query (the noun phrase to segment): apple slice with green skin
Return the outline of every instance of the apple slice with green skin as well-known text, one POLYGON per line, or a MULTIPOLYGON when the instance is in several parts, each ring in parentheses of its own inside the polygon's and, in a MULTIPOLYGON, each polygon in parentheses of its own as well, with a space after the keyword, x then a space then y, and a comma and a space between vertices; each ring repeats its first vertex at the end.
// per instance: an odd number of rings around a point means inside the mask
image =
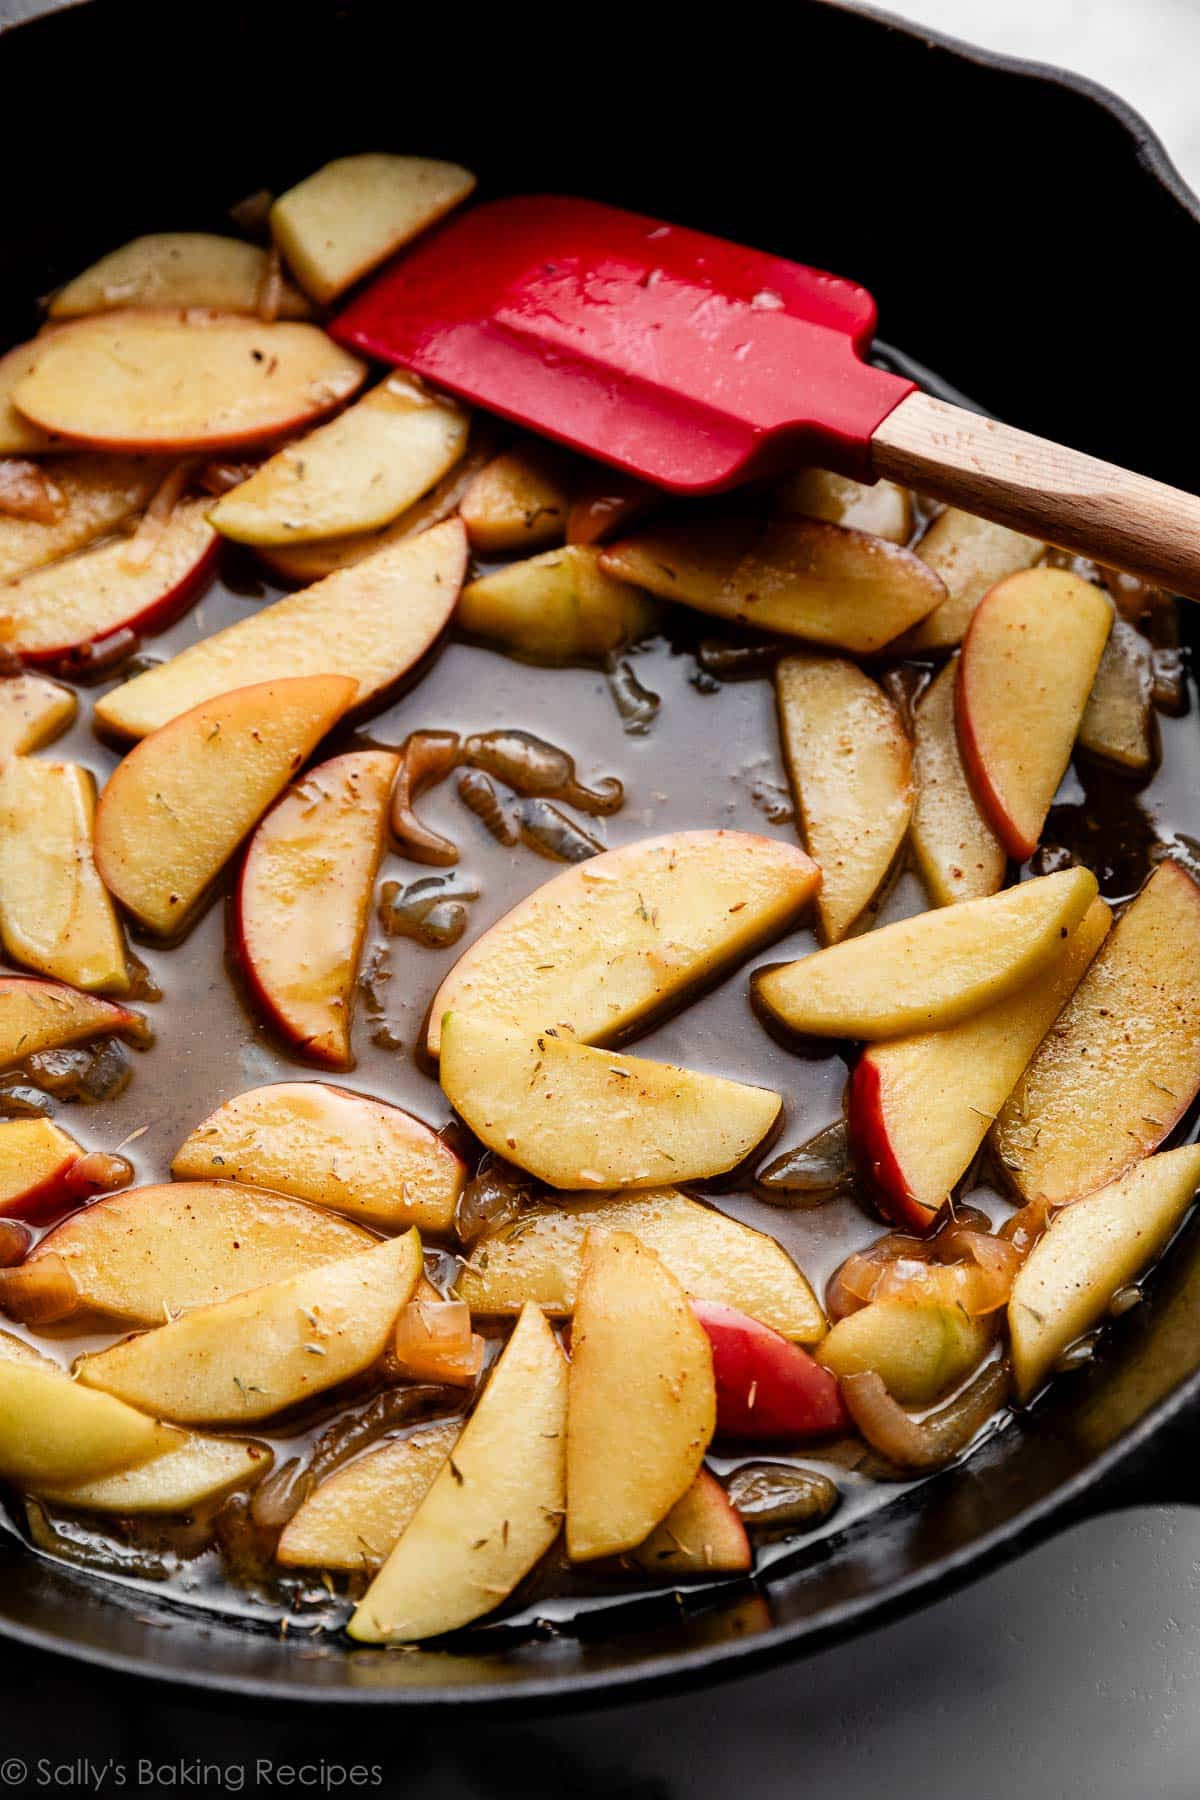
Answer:
POLYGON ((12 389, 12 403, 37 426, 96 448, 136 452, 209 452, 257 444, 312 423, 351 397, 365 380, 366 365, 336 345, 318 326, 295 322, 265 323, 232 315, 200 315, 149 309, 104 314, 47 337, 32 369, 12 389))
POLYGON ((275 1029, 305 1056, 336 1069, 351 1066, 350 1028, 361 952, 377 869, 384 849, 389 797, 400 760, 396 753, 379 750, 347 753, 312 768, 267 814, 250 839, 236 892, 233 925, 238 954, 255 1004, 275 1029))
POLYGON ((802 1272, 774 1239, 671 1188, 536 1206, 522 1213, 519 1231, 489 1235, 472 1253, 457 1277, 456 1296, 468 1302, 473 1316, 502 1317, 518 1313, 526 1302, 535 1302, 552 1315, 569 1319, 573 1311, 588 1231, 630 1233, 655 1252, 692 1298, 724 1303, 758 1319, 789 1340, 816 1343, 827 1331, 823 1311, 802 1272))
POLYGON ((374 1573, 386 1561, 415 1516, 430 1487, 461 1436, 464 1421, 456 1417, 424 1427, 368 1452, 323 1480, 286 1525, 277 1545, 276 1560, 282 1565, 374 1573))
POLYGON ((706 1468, 701 1468, 687 1491, 645 1541, 627 1554, 625 1560, 645 1575, 670 1580, 689 1575, 697 1576, 742 1573, 752 1568, 753 1554, 745 1528, 719 1481, 706 1468))
POLYGON ((460 521, 451 520, 422 533, 395 543, 362 562, 242 619, 105 694, 95 706, 95 718, 105 728, 124 737, 142 738, 195 707, 245 685, 300 676, 348 677, 356 709, 372 705, 414 667, 433 645, 450 619, 466 565, 466 537, 460 521))
POLYGON ((1184 1115, 1200 1088, 1200 887, 1178 863, 1163 861, 1119 922, 1001 1110, 992 1134, 995 1152, 1010 1182, 1025 1200, 1043 1196, 1055 1205, 1096 1189, 1157 1148, 1184 1115))
POLYGON ((718 1435, 746 1439, 808 1439, 831 1435, 850 1428, 835 1378, 803 1349, 761 1322, 724 1303, 696 1300, 692 1307, 710 1342, 716 1393, 716 1428, 718 1435))
POLYGON ((467 443, 468 417, 462 406, 427 390, 410 377, 398 374, 388 377, 330 423, 286 446, 217 502, 208 517, 225 537, 247 544, 291 544, 382 527, 426 494, 462 456, 467 443))
POLYGON ((565 470, 561 458, 549 448, 532 440, 497 455, 475 476, 464 495, 460 510, 473 549, 485 555, 541 550, 564 542, 569 505, 565 470))
POLYGON ((200 1306, 215 1306, 249 1290, 292 1277, 371 1248, 376 1240, 361 1228, 326 1211, 274 1193, 232 1183, 190 1182, 147 1186, 110 1195, 70 1217, 44 1237, 20 1266, 0 1273, 0 1300, 12 1317, 44 1316, 39 1303, 51 1288, 64 1295, 56 1317, 91 1311, 132 1327, 159 1326, 166 1318, 200 1306))
POLYGON ((835 944, 853 927, 886 878, 908 829, 913 797, 911 745, 894 706, 880 688, 852 662, 810 655, 791 655, 781 660, 776 671, 776 696, 784 756, 802 820, 807 847, 822 873, 816 909, 825 942, 835 944))
POLYGON ((579 1190, 657 1187, 669 1180, 698 1180, 734 1169, 763 1138, 779 1116, 782 1099, 774 1092, 656 1062, 593 1049, 548 1028, 532 1038, 484 1015, 454 1012, 443 1019, 440 1073, 443 1089, 459 1113, 484 1144, 554 1188, 579 1190))
POLYGON ((432 1003, 427 1038, 429 1054, 439 1055, 442 1018, 447 1010, 481 1011, 534 1031, 547 1021, 567 1024, 583 1042, 612 1041, 666 1006, 680 994, 715 977, 788 929, 817 890, 820 871, 798 847, 756 834, 701 829, 645 839, 605 852, 550 879, 506 914, 466 951, 444 980, 432 1003))
POLYGON ((82 1511, 157 1516, 187 1513, 261 1481, 273 1466, 273 1453, 267 1445, 248 1440, 203 1436, 188 1433, 181 1445, 136 1466, 64 1487, 39 1486, 39 1496, 55 1504, 82 1511))
POLYGON ((184 713, 138 744, 114 772, 101 796, 95 823, 95 862, 106 887, 139 921, 161 936, 177 932, 248 833, 352 702, 357 688, 350 676, 321 675, 262 682, 220 695, 184 713))
POLYGON ((192 1132, 173 1159, 171 1171, 175 1179, 225 1179, 265 1187, 345 1214, 365 1224, 392 1231, 415 1224, 422 1232, 445 1233, 450 1229, 459 1195, 468 1175, 465 1164, 432 1128, 399 1107, 317 1081, 280 1083, 253 1089, 224 1103, 192 1132))
POLYGON ((0 1121, 0 1216, 39 1221, 63 1207, 94 1193, 97 1184, 81 1166, 86 1154, 71 1137, 46 1118, 19 1118, 0 1121))
POLYGON ((179 1447, 185 1436, 115 1398, 83 1388, 61 1369, 20 1340, 0 1332, 0 1476, 27 1488, 82 1482, 128 1468, 179 1447))
POLYGON ((870 534, 821 520, 781 518, 763 528, 754 521, 718 520, 708 525, 663 525, 611 545, 601 556, 601 568, 658 596, 734 622, 861 654, 874 653, 941 603, 947 595, 942 581, 913 552, 870 534))
POLYGON ((1046 543, 949 506, 938 515, 916 546, 916 553, 944 581, 949 597, 906 635, 902 647, 905 654, 953 648, 962 642, 977 606, 989 589, 1004 578, 1034 566, 1046 552, 1046 543))
POLYGON ((885 478, 867 485, 824 469, 805 467, 786 477, 775 489, 775 507, 786 516, 805 516, 852 528, 896 544, 907 545, 913 530, 913 500, 907 489, 885 478))
POLYGON ((640 589, 604 570, 599 550, 587 545, 570 545, 503 567, 467 584, 460 598, 455 621, 464 632, 520 657, 553 663, 600 658, 650 633, 657 621, 657 608, 640 589))
POLYGON ((220 540, 205 518, 205 502, 196 500, 179 503, 149 553, 142 555, 136 538, 117 538, 83 550, 66 561, 33 569, 0 585, 0 645, 33 663, 61 661, 124 630, 146 633, 162 630, 177 617, 215 570, 220 540))
POLYGON ((1041 1386, 1066 1348, 1103 1319, 1117 1291, 1134 1281, 1156 1260, 1190 1207, 1200 1186, 1200 1146, 1190 1145, 1145 1159, 1105 1186, 1058 1211, 1029 1254, 1016 1279, 1007 1309, 1018 1398, 1028 1401, 1041 1386))
POLYGON ((1026 882, 997 894, 918 914, 754 976, 756 999, 791 1031, 807 1035, 871 1040, 945 1029, 1018 991, 1044 971, 1097 897, 1097 880, 1090 870, 1078 866, 1026 882))
POLYGON ((1156 759, 1156 723, 1152 705, 1153 659, 1150 643, 1135 627, 1119 617, 1114 620, 1079 729, 1079 748, 1136 775, 1149 769, 1156 759))
POLYGON ((476 177, 458 164, 426 158, 387 154, 361 154, 333 160, 281 195, 271 207, 270 220, 273 237, 305 292, 324 305, 331 301, 467 198, 475 187, 476 177))
POLYGON ((97 789, 91 772, 76 764, 43 762, 16 756, 0 767, 0 931, 5 951, 13 961, 87 991, 127 993, 130 983, 124 938, 113 904, 96 870, 92 851, 97 789))
POLYGON ((856 1159, 882 1212, 897 1224, 923 1232, 974 1159, 994 1119, 1090 966, 1112 923, 1108 906, 1096 899, 1043 975, 1007 998, 946 1030, 922 1033, 869 1047, 857 1062, 848 1089, 848 1127, 856 1159))
POLYGON ((879 1374, 894 1399, 907 1406, 921 1407, 933 1404, 941 1395, 960 1384, 983 1360, 995 1336, 986 1321, 970 1318, 961 1307, 887 1299, 871 1302, 837 1322, 816 1352, 820 1364, 839 1378, 871 1371, 879 1374))
POLYGON ((554 1334, 537 1308, 525 1308, 473 1413, 346 1628, 353 1640, 368 1643, 412 1641, 454 1630, 494 1610, 547 1551, 560 1531, 565 1499, 567 1365, 554 1334))
MULTIPOLYGON (((58 320, 129 308, 209 309, 227 313, 257 313, 269 281, 268 252, 241 239, 200 232, 165 232, 139 236, 101 258, 57 291, 49 303, 49 317, 58 320)), ((306 318, 312 307, 290 282, 281 280, 275 315, 285 319, 306 318)))
POLYGON ((708 1338, 679 1283, 653 1251, 628 1233, 588 1235, 574 1316, 567 1416, 567 1549, 573 1562, 620 1554, 640 1546, 692 1486, 716 1427, 717 1405, 712 1352, 708 1338))
POLYGON ((315 1397, 369 1367, 382 1354, 400 1308, 407 1303, 423 1272, 419 1237, 413 1232, 211 1305, 199 1307, 166 1324, 81 1359, 75 1372, 84 1389, 104 1391, 165 1419, 200 1425, 261 1419, 315 1397))
POLYGON ((78 703, 73 691, 38 674, 24 672, 0 678, 0 766, 10 757, 24 755, 50 743, 70 726, 76 716, 78 703))
POLYGON ((922 878, 932 901, 940 907, 993 894, 1003 886, 1007 867, 1006 851, 980 810, 970 786, 959 751, 955 719, 956 662, 947 663, 918 702, 913 714, 915 795, 908 837, 922 878))
POLYGON ((974 613, 959 660, 956 693, 956 722, 962 758, 980 806, 1008 853, 1022 861, 1035 851, 1048 810, 1066 770, 1112 624, 1113 607, 1103 592, 1079 577, 1059 569, 1037 568, 1007 578, 991 589, 974 613))
POLYGON ((163 477, 163 463, 143 457, 65 454, 47 458, 41 466, 65 496, 65 508, 55 521, 46 523, 0 515, 0 581, 7 581, 70 556, 120 528, 147 504, 163 477))
POLYGON ((36 1052, 79 1043, 98 1036, 117 1035, 144 1046, 149 1040, 149 1030, 143 1016, 113 1001, 86 994, 58 982, 38 978, 0 975, 0 1070, 15 1065, 36 1052))

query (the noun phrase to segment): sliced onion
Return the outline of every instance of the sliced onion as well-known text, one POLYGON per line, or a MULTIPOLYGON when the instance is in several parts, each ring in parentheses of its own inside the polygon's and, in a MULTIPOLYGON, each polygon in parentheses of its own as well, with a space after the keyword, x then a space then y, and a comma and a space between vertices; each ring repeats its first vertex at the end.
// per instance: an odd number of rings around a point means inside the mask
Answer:
POLYGON ((8 1269, 22 1261, 32 1244, 33 1236, 28 1227, 19 1221, 12 1219, 0 1219, 0 1269, 8 1269))
POLYGON ((484 1340, 472 1332, 470 1310, 464 1301, 413 1301, 402 1309, 397 1320, 393 1346, 398 1372, 402 1379, 441 1381, 455 1386, 472 1384, 482 1368, 484 1340))
POLYGON ((980 1428, 1007 1399, 1010 1373, 1005 1362, 993 1362, 983 1369, 964 1390, 947 1405, 921 1419, 914 1418, 893 1399, 878 1373, 866 1372, 843 1377, 840 1384, 846 1407, 861 1434, 875 1450, 902 1469, 928 1471, 947 1465, 965 1449, 980 1428))
POLYGON ((184 460, 175 464, 162 480, 152 496, 125 553, 124 561, 141 568, 151 560, 169 521, 187 485, 191 470, 191 462, 184 460))
POLYGON ((437 866, 450 866, 458 861, 458 848, 454 843, 424 824, 414 812, 413 803, 419 794, 444 779, 458 764, 461 754, 459 734, 452 732, 431 730, 414 732, 406 739, 401 751, 401 761, 392 794, 390 820, 392 833, 401 852, 412 860, 437 866))
POLYGON ((11 1268, 0 1269, 0 1308, 11 1317, 31 1325, 49 1324, 69 1316, 78 1310, 80 1303, 77 1287, 66 1263, 55 1252, 11 1268))
POLYGON ((973 1319, 984 1316, 1006 1305, 1022 1258, 1013 1245, 992 1233, 984 1214, 965 1207, 947 1219, 929 1239, 919 1239, 900 1233, 889 1233, 864 1251, 851 1254, 836 1272, 827 1292, 827 1309, 835 1320, 874 1300, 892 1299, 959 1306, 973 1319))

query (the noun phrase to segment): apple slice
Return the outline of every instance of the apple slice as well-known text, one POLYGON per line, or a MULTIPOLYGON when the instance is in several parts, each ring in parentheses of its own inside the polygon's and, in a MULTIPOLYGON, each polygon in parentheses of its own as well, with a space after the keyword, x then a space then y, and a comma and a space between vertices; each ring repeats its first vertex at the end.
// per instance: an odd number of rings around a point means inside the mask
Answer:
POLYGON ((970 1318, 961 1307, 887 1299, 871 1302, 838 1321, 818 1349, 818 1362, 839 1378, 867 1372, 878 1373, 892 1397, 905 1406, 928 1407, 950 1389, 959 1385, 983 1361, 995 1334, 984 1320, 970 1318))
POLYGON ((716 1428, 719 1435, 750 1439, 810 1439, 849 1430, 849 1421, 841 1401, 837 1381, 801 1347, 757 1320, 724 1303, 694 1300, 693 1308, 710 1342, 716 1390, 716 1428))
POLYGON ((142 1016, 115 1002, 83 993, 56 981, 0 974, 0 1069, 11 1067, 34 1053, 73 1044, 104 1035, 118 1035, 144 1045, 149 1039, 148 1027, 142 1016))
POLYGON ((77 699, 72 691, 38 674, 24 672, 0 677, 0 766, 10 757, 24 755, 51 742, 71 725, 77 713, 77 699))
POLYGON ((1009 577, 991 589, 974 614, 959 658, 955 714, 961 753, 979 804, 1008 853, 1022 861, 1034 852, 1049 808, 1066 769, 1112 624, 1113 607, 1102 591, 1079 577, 1059 569, 1037 568, 1009 577))
POLYGON ((196 1307, 217 1305, 235 1296, 371 1248, 375 1240, 361 1228, 320 1209, 272 1193, 230 1183, 198 1182, 146 1186, 110 1195, 70 1217, 45 1236, 17 1269, 0 1272, 0 1296, 10 1316, 38 1317, 40 1300, 51 1285, 75 1300, 58 1308, 59 1319, 81 1311, 97 1313, 132 1327, 160 1326, 164 1319, 196 1307))
POLYGON ((574 1562, 621 1554, 641 1544, 692 1486, 716 1424, 716 1391, 710 1342, 679 1283, 653 1251, 629 1234, 588 1234, 573 1323, 567 1418, 567 1551, 574 1562))
POLYGON ((219 500, 208 516, 223 536, 248 544, 291 544, 382 527, 422 497, 462 456, 467 442, 468 416, 456 402, 433 394, 411 378, 398 373, 387 378, 330 423, 285 447, 219 500))
POLYGON ((1156 1148, 1185 1114, 1200 1087, 1200 887, 1180 865, 1169 860, 1162 863, 1123 916, 1005 1104, 993 1131, 994 1148, 1012 1184, 1026 1200, 1041 1196, 1056 1205, 1102 1186, 1156 1148))
MULTIPOLYGON (((228 313, 258 313, 269 278, 267 251, 241 239, 200 232, 167 232, 142 235, 113 250, 59 289, 49 303, 50 318, 64 319, 128 308, 210 309, 228 313)), ((312 310, 305 298, 286 280, 281 283, 276 310, 278 318, 305 318, 312 310)))
POLYGON ((136 746, 112 775, 100 799, 95 828, 96 863, 105 885, 142 923, 161 935, 178 931, 239 844, 351 703, 357 690, 351 677, 329 674, 262 682, 225 693, 182 714, 136 746))
POLYGON ((137 1465, 65 1487, 38 1486, 38 1494, 58 1505, 84 1511, 157 1516, 185 1514, 262 1480, 272 1467, 273 1453, 267 1445, 250 1440, 221 1438, 187 1433, 182 1444, 137 1465))
POLYGON ((121 527, 148 503, 163 477, 163 464, 146 458, 73 454, 48 458, 41 466, 64 495, 66 505, 58 519, 48 523, 0 515, 0 581, 6 581, 69 556, 121 527))
POLYGON ((1156 756, 1155 719, 1152 704, 1153 682, 1153 655, 1150 644, 1135 627, 1119 617, 1114 621, 1079 728, 1078 747, 1135 774, 1151 768, 1156 756))
POLYGON ((925 1232, 946 1197, 970 1167, 993 1121, 1048 1031, 1086 973, 1112 923, 1108 906, 1096 899, 1041 978, 958 1025, 869 1047, 858 1060, 848 1089, 848 1126, 856 1159, 885 1215, 900 1225, 925 1232))
POLYGON ((416 1514, 431 1485, 461 1436, 463 1420, 454 1418, 432 1424, 374 1449, 333 1473, 317 1487, 285 1527, 277 1545, 276 1560, 284 1565, 374 1573, 387 1559, 416 1514))
POLYGON ((921 698, 913 714, 915 797, 908 836, 920 873, 932 901, 939 907, 996 893, 1004 884, 1007 862, 1005 850, 978 807, 961 761, 955 722, 956 661, 947 662, 921 698))
POLYGON ((825 942, 836 943, 851 929, 883 883, 905 838, 912 807, 912 751, 896 709, 881 689, 852 662, 808 655, 791 655, 781 660, 776 671, 776 695, 785 760, 801 814, 808 849, 822 872, 816 906, 825 942))
POLYGON ((786 516, 800 515, 851 528, 897 544, 907 544, 913 532, 913 504, 908 490, 888 479, 879 479, 870 486, 821 468, 811 467, 796 470, 775 487, 775 507, 786 516))
POLYGON ((33 569, 0 585, 0 645, 34 663, 59 660, 128 629, 142 633, 164 629, 183 609, 214 570, 220 540, 204 517, 206 502, 195 500, 179 503, 147 556, 142 554, 137 539, 115 538, 54 564, 33 569))
POLYGON ((485 555, 537 550, 564 542, 569 503, 562 459, 548 447, 533 440, 497 455, 475 476, 464 495, 460 510, 473 549, 485 555))
POLYGON ((800 1034, 869 1040, 944 1029, 1023 988, 1050 964, 1097 897, 1097 880, 1089 869, 1075 867, 1020 884, 998 894, 911 916, 808 956, 758 973, 753 980, 756 998, 789 1029, 800 1034))
POLYGON ((16 346, 0 357, 0 454, 31 455, 53 448, 55 439, 23 417, 11 403, 11 391, 33 368, 46 340, 40 337, 16 346))
POLYGON ((56 1210, 95 1191, 95 1184, 79 1166, 86 1156, 76 1141, 44 1117, 7 1119, 0 1123, 0 1216, 38 1221, 56 1210))
POLYGON ((738 1308, 792 1341, 818 1342, 827 1326, 820 1305, 801 1271, 774 1239, 668 1187, 661 1190, 531 1207, 521 1213, 517 1227, 484 1237, 460 1271, 455 1291, 475 1315, 501 1317, 517 1313, 531 1300, 556 1317, 573 1314, 585 1239, 589 1231, 630 1233, 655 1252, 691 1297, 738 1308))
POLYGON ((663 499, 661 493, 630 476, 598 464, 585 463, 577 478, 566 522, 566 540, 572 544, 596 544, 604 542, 624 532, 663 499))
POLYGON ((399 541, 358 564, 236 622, 103 696, 95 707, 95 718, 106 728, 126 737, 143 737, 192 708, 245 685, 295 676, 344 676, 351 679, 353 704, 366 708, 397 683, 429 651, 450 618, 466 565, 466 538, 461 523, 453 519, 419 535, 399 541))
POLYGON ((949 506, 938 515, 916 546, 916 553, 944 582, 949 596, 904 638, 904 654, 952 648, 962 642, 975 610, 987 591, 1000 580, 1037 564, 1047 548, 1046 543, 949 506))
POLYGON ((146 452, 209 452, 254 444, 305 426, 345 402, 364 382, 366 365, 335 344, 319 327, 301 322, 266 323, 230 315, 191 315, 149 310, 107 313, 87 322, 87 329, 64 330, 47 337, 32 369, 12 388, 12 404, 38 427, 104 449, 146 452))
POLYGON ((554 1188, 573 1189, 656 1187, 669 1180, 700 1180, 735 1168, 761 1140, 780 1114, 781 1096, 769 1090, 642 1059, 590 1048, 548 1027, 532 1039, 485 1015, 453 1012, 442 1020, 441 1081, 448 1098, 483 1143, 554 1188))
POLYGON ((0 1333, 0 1476, 27 1488, 83 1482, 135 1465, 180 1446, 184 1434, 160 1424, 118 1399, 82 1388, 60 1368, 8 1333, 0 1333))
POLYGON ((568 1381, 566 1361, 551 1329, 535 1307, 525 1308, 469 1421, 348 1625, 349 1636, 360 1642, 409 1641, 454 1630, 494 1610, 545 1553, 559 1533, 565 1498, 565 1449, 568 1381))
POLYGON ((265 816, 250 840, 236 893, 233 924, 238 952, 252 996, 268 1021, 301 1053, 325 1065, 344 1068, 351 1065, 350 1028, 360 958, 377 868, 384 849, 389 797, 400 759, 396 752, 358 751, 333 758, 309 771, 265 816))
POLYGON ((641 590, 605 571, 599 550, 587 545, 569 545, 503 567, 468 584, 461 594, 455 621, 464 632, 520 656, 552 663, 602 657, 650 633, 657 619, 657 609, 641 590))
POLYGON ((447 1010, 479 1011, 534 1031, 547 1021, 567 1025, 583 1042, 610 1041, 670 1003, 683 992, 707 982, 788 929, 817 888, 820 874, 804 852, 779 840, 737 831, 699 830, 640 840, 597 856, 550 879, 510 911, 465 952, 442 983, 431 1007, 427 1044, 432 1057, 439 1054, 442 1017, 447 1010))
POLYGON ((462 1161, 434 1130, 409 1113, 386 1102, 321 1082, 285 1082, 253 1089, 224 1103, 192 1132, 173 1159, 170 1172, 178 1179, 227 1179, 261 1186, 344 1213, 366 1224, 394 1231, 415 1224, 422 1232, 447 1233, 468 1171, 462 1161))
POLYGON ((1156 1260, 1189 1209, 1200 1186, 1200 1146, 1190 1145, 1147 1158, 1109 1183, 1057 1212, 1019 1271, 1007 1309, 1018 1398, 1027 1402, 1050 1374, 1064 1350, 1104 1318, 1116 1293, 1137 1279, 1156 1260))
POLYGON ((123 993, 131 986, 123 934, 111 900, 96 871, 92 850, 97 788, 91 772, 78 765, 13 757, 0 768, 0 932, 6 954, 15 962, 84 990, 123 993))
POLYGON ((699 1576, 746 1572, 752 1567, 753 1555, 745 1527, 718 1480, 703 1466, 686 1492, 644 1542, 628 1553, 625 1560, 648 1576, 670 1580, 689 1575, 699 1576))
POLYGON ((383 1352, 397 1315, 423 1274, 418 1233, 412 1232, 212 1305, 201 1306, 159 1327, 82 1358, 75 1373, 81 1386, 115 1395, 158 1416, 183 1423, 210 1424, 263 1418, 315 1397, 369 1367, 383 1352))
POLYGON ((475 189, 475 176, 457 164, 425 158, 387 154, 360 154, 331 161, 280 196, 271 207, 270 225, 275 240, 304 291, 325 305, 462 202, 475 189))

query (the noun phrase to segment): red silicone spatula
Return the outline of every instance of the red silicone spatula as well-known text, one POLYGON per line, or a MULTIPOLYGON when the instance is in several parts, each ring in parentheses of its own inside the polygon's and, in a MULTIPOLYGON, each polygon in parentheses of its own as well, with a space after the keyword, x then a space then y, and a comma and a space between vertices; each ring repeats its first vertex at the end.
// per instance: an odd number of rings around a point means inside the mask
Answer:
POLYGON ((486 203, 453 218, 392 264, 352 302, 330 328, 338 340, 676 494, 705 494, 796 463, 815 463, 864 480, 887 476, 987 517, 1200 598, 1200 499, 929 397, 908 381, 865 363, 877 315, 871 295, 852 282, 751 249, 589 201, 533 195, 486 203))

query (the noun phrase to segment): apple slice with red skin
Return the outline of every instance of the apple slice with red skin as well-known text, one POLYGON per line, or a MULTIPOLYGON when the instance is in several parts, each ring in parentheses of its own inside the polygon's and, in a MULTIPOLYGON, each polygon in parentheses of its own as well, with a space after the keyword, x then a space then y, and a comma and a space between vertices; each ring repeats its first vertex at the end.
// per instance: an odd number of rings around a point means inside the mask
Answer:
POLYGON ((277 1031, 304 1055, 331 1068, 351 1065, 350 1029, 360 956, 377 869, 384 848, 389 797, 400 760, 397 753, 379 750, 340 755, 310 770, 272 809, 257 827, 247 849, 235 898, 234 931, 239 958, 255 1003, 277 1031))
POLYGON ((33 664, 56 662, 127 630, 145 633, 162 630, 177 617, 214 570, 221 540, 205 518, 206 501, 192 500, 178 504, 150 552, 143 556, 138 538, 115 538, 63 561, 32 570, 0 585, 0 644, 33 664))
POLYGON ((150 500, 165 474, 162 461, 141 457, 71 453, 46 458, 39 466, 65 497, 65 509, 51 523, 0 515, 0 580, 7 581, 34 569, 56 563, 125 526, 150 500))
POLYGON ((974 614, 960 654, 956 695, 956 720, 961 754, 978 802, 1008 853, 1022 861, 1034 853, 1052 801, 1067 767, 1111 628, 1114 608, 1103 592, 1074 574, 1054 568, 1036 568, 1006 578, 989 591, 974 614))
POLYGON ((1000 580, 1035 565, 1046 550, 1046 543, 956 508, 947 506, 934 520, 915 547, 916 554, 944 581, 949 597, 906 635, 896 647, 903 655, 943 650, 960 645, 981 598, 1000 580))
POLYGON ((723 1303, 695 1300, 691 1304, 711 1343, 717 1398, 717 1435, 746 1439, 807 1439, 833 1435, 850 1427, 836 1378, 800 1347, 758 1321, 723 1303))
POLYGON ((908 837, 921 877, 933 903, 940 906, 993 894, 1003 887, 1007 864, 1004 848, 984 817, 971 790, 959 750, 955 720, 956 661, 946 664, 920 699, 913 713, 913 767, 916 790, 908 837))
POLYGON ((628 1553, 624 1560, 648 1577, 674 1580, 681 1576, 704 1576, 747 1572, 753 1564, 753 1553, 743 1522, 717 1479, 707 1468, 701 1468, 689 1489, 643 1543, 628 1553))
POLYGON ((95 1165, 80 1167, 89 1161, 81 1146, 46 1118, 20 1118, 0 1122, 0 1216, 18 1218, 34 1224, 96 1192, 101 1184, 95 1165))
POLYGON ((103 1035, 118 1035, 143 1045, 149 1041, 149 1030, 143 1016, 120 1004, 75 990, 61 982, 31 977, 0 974, 0 1069, 13 1066, 36 1052, 78 1043, 103 1035))

